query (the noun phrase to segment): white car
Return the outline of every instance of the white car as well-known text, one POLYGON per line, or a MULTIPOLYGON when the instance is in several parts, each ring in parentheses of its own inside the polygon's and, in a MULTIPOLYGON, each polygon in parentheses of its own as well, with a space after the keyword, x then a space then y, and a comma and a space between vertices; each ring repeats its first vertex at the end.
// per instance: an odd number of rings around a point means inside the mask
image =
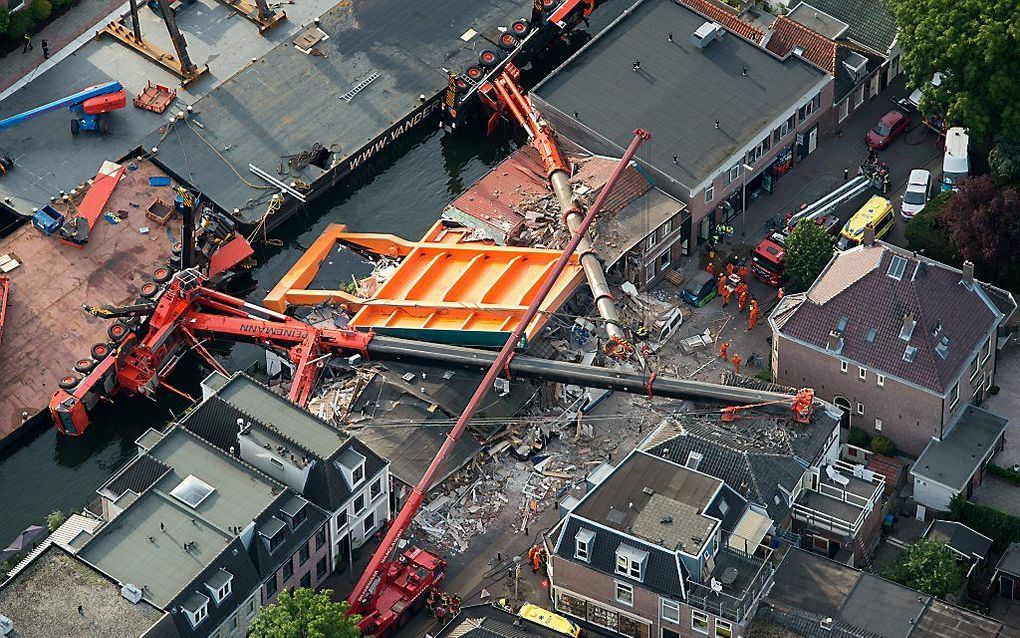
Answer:
POLYGON ((903 218, 909 220, 924 208, 929 199, 929 195, 931 191, 931 175, 929 171, 922 169, 915 169, 911 171, 905 193, 902 197, 901 212, 903 218))

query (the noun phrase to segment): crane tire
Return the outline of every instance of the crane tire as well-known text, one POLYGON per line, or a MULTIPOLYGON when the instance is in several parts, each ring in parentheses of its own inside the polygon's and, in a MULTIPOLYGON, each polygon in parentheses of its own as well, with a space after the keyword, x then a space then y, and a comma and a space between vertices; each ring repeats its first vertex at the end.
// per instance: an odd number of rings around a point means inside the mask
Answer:
POLYGON ((67 390, 71 390, 75 388, 79 383, 80 377, 76 375, 66 375, 60 379, 58 384, 61 389, 67 390))
POLYGON ((556 0, 542 0, 542 7, 544 11, 552 11, 556 5, 556 0))
POLYGON ((130 331, 129 327, 121 323, 113 323, 108 328, 108 335, 112 342, 116 344, 120 343, 130 331))
POLYGON ((169 267, 162 266, 157 268, 153 272, 153 281, 158 284, 163 284, 168 282, 172 278, 172 273, 169 267))
POLYGON ((513 34, 508 31, 500 34, 498 44, 504 51, 513 51, 518 45, 518 40, 513 34))
POLYGON ((110 344, 103 342, 95 343, 91 348, 90 353, 93 359, 94 359, 98 362, 106 358, 112 351, 110 344))
POLYGON ((479 54, 478 60, 480 65, 487 68, 496 66, 500 62, 502 58, 497 51, 490 49, 483 49, 479 54))
POLYGON ((159 286, 154 282, 146 282, 141 285, 139 294, 144 298, 151 299, 157 295, 159 291, 159 286))
POLYGON ((108 117, 106 114, 101 114, 97 116, 98 130, 100 134, 105 135, 110 132, 110 125, 108 117))
POLYGON ((70 126, 72 135, 77 136, 80 131, 80 124, 77 118, 70 120, 70 126))
POLYGON ((454 82, 455 90, 457 94, 461 94, 467 92, 471 86, 463 78, 457 77, 454 82))
POLYGON ((527 20, 523 19, 512 22, 510 28, 510 32, 519 39, 523 37, 530 32, 530 25, 527 20))
POLYGON ((83 374, 87 374, 93 370, 96 366, 96 362, 90 358, 84 358, 77 361, 74 366, 75 371, 83 374))
POLYGON ((472 80, 477 81, 481 79, 484 75, 484 73, 480 67, 473 65, 466 68, 464 74, 465 75, 472 80))
POLYGON ((183 246, 182 242, 178 241, 173 244, 171 248, 172 255, 179 257, 183 251, 183 246))

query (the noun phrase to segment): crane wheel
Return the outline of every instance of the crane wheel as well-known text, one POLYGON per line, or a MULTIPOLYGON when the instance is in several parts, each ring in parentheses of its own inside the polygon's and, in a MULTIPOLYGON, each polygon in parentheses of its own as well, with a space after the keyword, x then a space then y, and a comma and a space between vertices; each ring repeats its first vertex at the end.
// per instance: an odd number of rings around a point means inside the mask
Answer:
POLYGON ((183 246, 182 242, 178 241, 173 244, 171 248, 171 254, 178 257, 182 254, 183 250, 183 246))
POLYGON ((75 371, 83 374, 87 374, 93 370, 96 366, 96 362, 89 358, 84 358, 77 361, 74 366, 75 371))
POLYGON ((478 58, 480 64, 484 67, 495 67, 501 60, 501 56, 495 51, 490 49, 486 49, 481 51, 478 58))
POLYGON ((455 89, 458 94, 466 92, 470 86, 462 77, 457 77, 454 82, 455 89))
POLYGON ((148 299, 153 299, 159 291, 158 285, 154 282, 146 282, 141 285, 140 292, 141 297, 148 299))
POLYGON ((484 75, 484 73, 480 67, 472 65, 466 68, 464 73, 467 77, 475 81, 480 80, 484 75))
POLYGON ((526 34, 530 32, 530 25, 527 20, 521 19, 512 23, 510 27, 510 32, 518 38, 523 38, 526 34))
POLYGON ((556 4, 556 0, 542 0, 542 7, 544 11, 552 11, 556 4))
POLYGON ((95 344, 91 348, 90 353, 93 359, 94 359, 98 362, 106 358, 112 350, 108 343, 100 342, 95 344))
POLYGON ((129 327, 119 323, 113 323, 108 328, 108 336, 115 344, 119 344, 129 332, 129 327))
POLYGON ((171 279, 172 275, 171 270, 167 267, 159 267, 153 271, 153 281, 158 284, 162 284, 166 283, 171 279))
POLYGON ((97 116, 98 124, 98 129, 101 134, 104 135, 108 134, 110 131, 110 127, 109 116, 106 114, 101 114, 97 116))
POLYGON ((80 131, 80 125, 79 120, 76 118, 70 121, 71 132, 73 136, 77 136, 80 131))
POLYGON ((503 32, 499 38, 499 47, 507 51, 513 51, 518 45, 518 41, 516 37, 509 32, 503 32))
POLYGON ((61 378, 58 384, 61 389, 68 390, 72 390, 78 385, 80 377, 76 375, 68 375, 61 378))

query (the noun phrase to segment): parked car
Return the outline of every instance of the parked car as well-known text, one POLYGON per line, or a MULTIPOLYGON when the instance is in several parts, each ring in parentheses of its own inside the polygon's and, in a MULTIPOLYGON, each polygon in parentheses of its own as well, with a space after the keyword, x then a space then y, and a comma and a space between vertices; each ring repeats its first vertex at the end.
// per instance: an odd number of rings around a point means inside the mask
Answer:
POLYGON ((700 307, 708 303, 718 292, 717 283, 716 279, 706 271, 699 271, 688 283, 684 289, 682 295, 682 299, 687 303, 696 307, 700 307))
POLYGON ((876 150, 884 150, 896 138, 903 134, 907 129, 909 124, 909 120, 908 116, 897 110, 893 110, 886 113, 872 129, 868 131, 865 137, 865 141, 869 148, 876 150))
POLYGON ((923 169, 913 169, 910 174, 904 195, 902 196, 901 213, 904 219, 910 219, 922 210, 929 200, 931 191, 931 173, 923 169))

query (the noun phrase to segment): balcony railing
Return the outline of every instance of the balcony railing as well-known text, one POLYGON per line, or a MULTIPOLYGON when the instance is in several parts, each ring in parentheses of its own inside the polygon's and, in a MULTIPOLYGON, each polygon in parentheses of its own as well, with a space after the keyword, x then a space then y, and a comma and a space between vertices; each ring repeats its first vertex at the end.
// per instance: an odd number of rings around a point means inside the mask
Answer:
POLYGON ((746 619, 770 582, 774 571, 770 550, 764 559, 731 549, 728 545, 724 544, 716 556, 717 566, 715 571, 716 589, 712 587, 712 576, 705 584, 688 577, 686 584, 689 604, 717 616, 741 623, 746 619), (740 579, 737 586, 728 586, 718 582, 719 577, 725 570, 725 566, 733 566, 740 571, 756 570, 751 580, 740 579))

